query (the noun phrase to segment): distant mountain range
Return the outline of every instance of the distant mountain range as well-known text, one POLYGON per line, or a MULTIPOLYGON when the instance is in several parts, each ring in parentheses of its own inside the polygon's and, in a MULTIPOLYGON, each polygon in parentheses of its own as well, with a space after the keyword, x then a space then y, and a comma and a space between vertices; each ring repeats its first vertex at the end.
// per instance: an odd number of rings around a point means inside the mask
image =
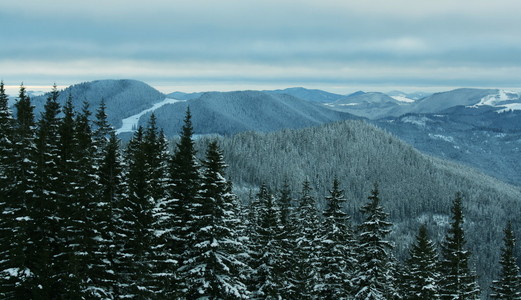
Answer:
MULTIPOLYGON (((78 110, 84 101, 88 102, 92 111, 96 110, 103 98, 106 104, 110 123, 126 138, 136 126, 146 124, 151 113, 157 116, 159 125, 169 137, 178 135, 187 106, 192 110, 195 133, 228 135, 245 131, 257 131, 266 132, 289 128, 303 128, 337 121, 364 118, 394 134, 422 151, 444 158, 469 164, 510 183, 521 184, 521 167, 518 159, 521 153, 521 101, 519 93, 493 89, 460 89, 434 94, 418 93, 408 94, 397 91, 386 93, 360 91, 349 95, 341 95, 318 90, 300 88, 266 91, 210 92, 190 93, 176 92, 166 95, 142 82, 133 80, 101 80, 74 85, 62 91, 59 99, 62 104, 70 94, 78 110)), ((32 97, 37 112, 41 112, 46 99, 46 95, 32 97)))
MULTIPOLYGON (((350 114, 331 110, 319 104, 291 96, 286 94, 268 93, 257 91, 240 91, 236 92, 214 92, 204 93, 198 98, 163 106, 153 111, 157 118, 158 125, 162 127, 167 135, 172 136, 180 132, 183 118, 188 106, 193 116, 192 120, 195 133, 200 134, 213 134, 228 135, 240 132, 249 131, 269 132, 289 128, 300 128, 314 126, 330 122, 360 118, 350 114)), ((152 112, 143 116, 142 120, 147 120, 152 112)))
MULTIPOLYGON (((115 128, 120 128, 122 119, 138 113, 150 107, 154 104, 164 99, 165 95, 143 82, 134 80, 96 80, 98 81, 86 82, 70 86, 61 92, 59 96, 59 102, 63 105, 70 95, 73 101, 74 106, 78 109, 82 108, 83 102, 87 102, 93 112, 98 108, 102 100, 105 102, 109 121, 115 128)), ((38 115, 43 109, 47 95, 32 97, 31 99, 35 107, 35 113, 38 115)))

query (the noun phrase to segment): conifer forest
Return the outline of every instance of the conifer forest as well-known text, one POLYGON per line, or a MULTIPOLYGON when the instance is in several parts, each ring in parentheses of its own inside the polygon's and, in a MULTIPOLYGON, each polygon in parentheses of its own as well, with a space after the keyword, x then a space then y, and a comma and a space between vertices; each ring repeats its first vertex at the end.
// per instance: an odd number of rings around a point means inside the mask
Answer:
POLYGON ((358 212, 362 216, 355 221, 345 208, 349 200, 343 187, 347 184, 334 176, 317 198, 311 182, 316 174, 306 174, 296 191, 287 181, 263 184, 247 197, 236 195, 226 170, 227 165, 218 140, 207 141, 204 151, 197 151, 189 108, 179 138, 172 143, 166 138, 152 113, 146 126, 137 128, 128 142, 121 142, 107 120, 104 103, 92 113, 87 103, 81 108, 73 107, 71 98, 62 106, 57 101, 59 93, 56 86, 48 96, 43 113, 35 117, 30 99, 22 85, 12 111, 2 82, 0 91, 0 299, 376 299, 521 299, 521 284, 514 225, 507 223, 498 258, 500 272, 490 286, 479 286, 465 230, 465 189, 452 195, 448 227, 440 244, 433 241, 431 228, 426 224, 410 229, 414 239, 408 247, 406 258, 396 256, 394 243, 390 240, 393 224, 378 182, 370 182, 358 212))

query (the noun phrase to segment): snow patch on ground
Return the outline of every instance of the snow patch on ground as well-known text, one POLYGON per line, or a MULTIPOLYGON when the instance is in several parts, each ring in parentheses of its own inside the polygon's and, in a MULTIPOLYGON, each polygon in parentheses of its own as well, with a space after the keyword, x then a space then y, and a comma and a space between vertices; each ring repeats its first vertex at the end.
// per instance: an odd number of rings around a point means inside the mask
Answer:
POLYGON ((402 102, 411 103, 415 102, 415 100, 408 98, 404 96, 392 96, 390 97, 398 101, 402 102))
POLYGON ((344 104, 338 104, 338 106, 355 106, 360 104, 358 103, 348 103, 344 104))
POLYGON ((521 110, 521 94, 515 91, 499 90, 497 94, 489 95, 482 98, 479 103, 468 107, 472 108, 476 108, 480 106, 490 106, 500 108, 504 108, 496 112, 499 113, 512 110, 521 110), (514 103, 503 103, 508 101, 514 103))
POLYGON ((504 107, 504 108, 496 112, 498 113, 509 112, 507 111, 514 110, 521 110, 521 103, 513 103, 511 104, 505 104, 501 106, 504 107))
POLYGON ((402 117, 401 120, 404 123, 410 123, 415 125, 422 126, 422 127, 426 126, 426 123, 430 121, 430 119, 426 117, 408 116, 404 116, 406 117, 402 117))
POLYGON ((187 100, 181 100, 170 98, 165 98, 164 100, 158 103, 154 104, 151 108, 144 110, 139 113, 129 117, 122 120, 122 127, 116 130, 116 134, 119 134, 125 132, 132 132, 136 130, 140 117, 149 112, 155 111, 156 110, 163 106, 168 104, 172 104, 180 102, 184 102, 187 100))
POLYGON ((429 137, 435 139, 442 140, 447 142, 454 143, 454 138, 450 136, 446 136, 438 134, 429 134, 429 137))

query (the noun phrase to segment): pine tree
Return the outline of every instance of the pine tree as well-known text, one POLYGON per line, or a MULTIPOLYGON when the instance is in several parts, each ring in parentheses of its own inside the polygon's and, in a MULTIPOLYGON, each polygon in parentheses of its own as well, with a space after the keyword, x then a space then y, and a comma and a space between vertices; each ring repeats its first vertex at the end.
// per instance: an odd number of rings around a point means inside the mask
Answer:
POLYGON ((280 220, 280 210, 273 196, 268 190, 264 183, 260 188, 252 207, 255 211, 251 214, 254 218, 251 222, 254 228, 250 237, 251 243, 251 261, 252 271, 250 287, 253 299, 282 299, 282 290, 280 248, 280 233, 281 229, 280 220))
POLYGON ((59 164, 60 159, 59 144, 60 106, 58 102, 58 92, 56 86, 54 86, 45 103, 44 110, 37 123, 35 143, 36 175, 35 197, 31 209, 33 213, 33 224, 36 238, 34 246, 39 265, 36 271, 40 278, 43 294, 52 297, 57 297, 69 290, 81 291, 78 285, 73 286, 69 284, 69 275, 64 264, 62 264, 62 258, 68 256, 61 245, 66 243, 60 233, 62 226, 62 219, 60 213, 60 190, 61 186, 59 164))
POLYGON ((410 257, 407 262, 407 275, 404 284, 406 290, 404 294, 404 299, 413 299, 417 300, 426 299, 439 299, 439 282, 440 278, 437 253, 434 243, 429 239, 426 225, 421 225, 415 242, 410 249, 410 257))
POLYGON ((99 278, 108 276, 105 261, 105 253, 102 245, 106 242, 103 237, 104 224, 107 204, 101 201, 98 194, 100 185, 95 155, 96 151, 90 119, 90 112, 88 103, 84 102, 81 110, 77 115, 75 122, 75 139, 77 143, 77 147, 74 152, 76 163, 76 185, 75 196, 72 202, 74 208, 72 222, 75 233, 71 240, 71 251, 77 244, 80 248, 73 250, 72 262, 77 263, 79 267, 71 269, 69 277, 77 273, 77 280, 82 284, 82 290, 89 298, 94 297, 98 298, 107 297, 108 292, 102 289, 102 283, 99 278))
POLYGON ((320 236, 319 232, 320 226, 320 219, 315 199, 312 195, 312 189, 308 180, 304 180, 295 221, 296 225, 296 234, 294 252, 296 262, 293 267, 295 290, 298 291, 298 297, 301 299, 317 299, 319 296, 315 288, 319 285, 320 281, 319 276, 319 272, 320 262, 319 258, 320 236))
POLYGON ((123 180, 122 159, 120 153, 119 140, 113 130, 106 144, 101 151, 101 160, 98 165, 98 172, 100 188, 99 191, 100 203, 104 203, 106 206, 102 213, 98 216, 100 224, 100 228, 103 240, 100 241, 99 252, 100 256, 105 255, 104 261, 105 269, 99 276, 99 287, 103 295, 110 295, 114 298, 118 298, 122 295, 120 291, 116 275, 121 273, 118 269, 119 250, 122 249, 122 238, 118 238, 121 228, 125 228, 122 211, 125 209, 124 194, 125 187, 123 180))
POLYGON ((36 185, 35 135, 35 125, 33 107, 23 85, 21 85, 18 98, 15 104, 16 112, 16 117, 14 129, 14 156, 13 165, 17 167, 14 170, 14 186, 12 192, 11 208, 13 212, 13 218, 16 222, 14 239, 16 262, 14 267, 16 280, 15 299, 23 299, 36 298, 45 296, 47 290, 42 291, 47 282, 47 278, 43 277, 39 271, 45 268, 46 260, 40 260, 48 257, 49 248, 42 248, 37 246, 38 236, 36 229, 34 204, 36 185))
POLYGON ((95 127, 93 134, 94 143, 97 149, 98 157, 99 159, 100 154, 108 142, 114 130, 109 123, 107 119, 108 117, 106 113, 106 105, 104 99, 102 99, 100 105, 96 111, 94 123, 95 127))
POLYGON ((471 254, 465 247, 466 242, 464 234, 463 225, 464 220, 462 208, 462 197, 461 193, 457 193, 454 200, 451 210, 452 214, 452 222, 446 235, 445 240, 442 246, 442 260, 441 264, 442 270, 442 279, 440 283, 440 293, 441 299, 479 299, 480 294, 480 290, 477 284, 475 276, 471 271, 468 264, 471 254))
POLYGON ((520 270, 517 264, 515 253, 515 244, 516 240, 512 228, 511 222, 508 222, 504 230, 504 245, 501 251, 501 256, 500 260, 501 268, 500 280, 494 280, 491 288, 493 292, 490 296, 494 299, 503 299, 508 300, 521 299, 521 281, 520 270))
POLYGON ((245 249, 241 242, 239 228, 240 221, 237 215, 237 207, 236 198, 231 192, 231 186, 223 176, 225 165, 222 154, 216 142, 211 142, 208 147, 203 165, 201 196, 191 212, 191 220, 189 225, 192 230, 188 237, 188 246, 191 250, 189 258, 185 262, 181 271, 187 274, 186 280, 188 288, 187 299, 236 299, 247 298, 248 293, 242 277, 246 268, 245 261, 245 249))
POLYGON ((394 298, 395 294, 392 254, 390 252, 393 247, 391 243, 386 239, 390 232, 391 223, 387 221, 389 214, 385 212, 380 202, 378 186, 376 183, 368 199, 370 201, 359 210, 365 215, 365 220, 359 227, 358 266, 354 282, 356 285, 355 299, 389 299, 394 298))
POLYGON ((118 259, 116 267, 118 271, 117 278, 119 294, 123 298, 135 298, 144 297, 140 292, 146 288, 142 286, 143 278, 147 275, 146 256, 146 252, 149 247, 146 237, 149 229, 143 225, 147 223, 148 215, 148 207, 146 191, 146 176, 144 152, 143 151, 143 128, 140 126, 136 131, 128 144, 124 154, 126 190, 125 195, 119 206, 119 226, 117 230, 117 245, 118 243, 117 255, 118 259))
POLYGON ((119 142, 112 127, 108 124, 104 101, 103 100, 96 113, 94 122, 95 126, 93 134, 93 145, 95 149, 94 164, 96 173, 98 188, 95 192, 96 205, 93 217, 93 226, 95 227, 96 241, 93 251, 93 263, 91 269, 92 274, 97 274, 91 277, 92 281, 89 293, 95 298, 102 299, 112 298, 117 296, 115 272, 115 265, 114 261, 116 257, 115 236, 116 232, 115 225, 118 219, 116 212, 116 208, 121 200, 121 196, 123 192, 122 181, 122 173, 121 158, 119 152, 119 142))
POLYGON ((346 200, 343 195, 343 191, 339 187, 339 181, 335 178, 333 182, 333 186, 329 196, 326 199, 326 210, 323 212, 324 218, 321 230, 320 261, 320 283, 317 287, 321 298, 330 299, 348 298, 352 290, 351 276, 356 262, 354 251, 354 239, 353 234, 347 214, 343 211, 346 200))
POLYGON ((3 81, 0 81, 0 217, 0 257, 3 257, 0 261, 0 297, 4 299, 16 299, 15 287, 19 284, 18 274, 19 270, 18 257, 20 253, 17 253, 19 249, 18 244, 24 241, 19 239, 22 228, 19 227, 16 220, 17 203, 18 199, 14 193, 15 185, 15 170, 16 166, 14 163, 15 159, 14 138, 14 120, 8 105, 8 97, 5 92, 3 81))
POLYGON ((60 121, 58 130, 59 140, 58 149, 59 155, 58 170, 58 180, 60 183, 57 187, 57 206, 59 218, 59 232, 57 232, 59 239, 58 249, 54 252, 60 254, 53 259, 55 264, 59 267, 58 273, 59 279, 63 284, 63 290, 61 293, 66 297, 79 296, 83 295, 83 289, 82 284, 84 280, 80 276, 84 270, 81 270, 81 263, 83 256, 78 253, 83 250, 84 246, 79 240, 80 234, 78 225, 82 224, 83 220, 78 220, 78 216, 81 212, 81 203, 79 195, 80 186, 79 179, 81 172, 79 165, 77 151, 79 147, 76 132, 76 116, 72 102, 72 97, 69 95, 65 104, 62 109, 63 115, 60 121))
POLYGON ((302 292, 297 290, 295 269, 294 268, 297 262, 296 256, 294 254, 296 245, 295 241, 297 237, 296 217, 293 205, 294 200, 291 196, 291 190, 287 179, 285 179, 282 187, 277 198, 277 203, 280 208, 280 222, 281 230, 279 240, 280 246, 279 258, 280 256, 281 282, 281 296, 285 299, 293 299, 302 292))
MULTIPOLYGON (((168 250, 172 256, 167 267, 170 272, 183 266, 186 260, 190 259, 191 255, 188 246, 189 235, 193 234, 193 228, 190 228, 191 220, 191 213, 198 204, 201 180, 200 175, 200 167, 196 158, 196 152, 193 139, 193 129, 191 119, 191 114, 188 107, 180 136, 180 140, 177 144, 176 150, 170 162, 169 171, 168 194, 169 198, 168 203, 163 204, 165 216, 163 228, 167 230, 162 238, 168 250)), ((181 291, 186 292, 186 287, 184 281, 188 274, 181 272, 176 275, 176 282, 170 288, 172 293, 181 291)))

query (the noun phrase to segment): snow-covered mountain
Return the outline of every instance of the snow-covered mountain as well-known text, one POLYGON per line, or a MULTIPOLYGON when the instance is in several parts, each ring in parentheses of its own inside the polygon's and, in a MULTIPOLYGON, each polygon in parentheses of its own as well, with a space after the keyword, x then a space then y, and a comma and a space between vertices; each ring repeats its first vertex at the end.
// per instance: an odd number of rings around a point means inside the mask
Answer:
MULTIPOLYGON (((83 106, 83 102, 87 102, 92 113, 98 108, 102 100, 105 102, 109 122, 116 128, 122 127, 122 119, 127 118, 149 108, 154 104, 159 102, 165 99, 165 95, 143 82, 134 80, 97 80, 73 85, 60 92, 58 101, 63 105, 69 96, 71 96, 75 107, 79 109, 83 106)), ((48 95, 42 95, 30 98, 35 106, 35 113, 38 115, 42 110, 48 95)))
POLYGON ((500 106, 481 105, 472 107, 458 106, 447 109, 437 113, 423 114, 410 113, 397 118, 389 118, 376 121, 376 125, 385 129, 424 152, 443 158, 461 162, 480 169, 486 173, 507 182, 521 185, 521 164, 519 164, 519 158, 521 154, 521 110, 510 110, 506 111, 500 106))
POLYGON ((348 112, 355 115, 371 119, 378 119, 390 116, 398 116, 407 112, 415 101, 404 96, 394 96, 392 97, 380 92, 357 92, 332 102, 325 104, 330 108, 341 111, 348 112))
POLYGON ((402 101, 409 102, 413 102, 429 96, 431 95, 430 93, 422 92, 416 92, 406 93, 401 91, 393 90, 395 91, 386 92, 387 95, 394 98, 398 100, 398 98, 405 99, 402 101))
MULTIPOLYGON (((186 109, 189 105, 191 111, 194 130, 195 134, 217 134, 226 135, 246 131, 255 131, 266 132, 289 128, 302 128, 336 121, 359 118, 347 113, 335 111, 316 103, 300 99, 287 94, 273 94, 257 91, 239 91, 237 92, 213 92, 205 93, 198 98, 175 103, 162 106, 154 111, 159 126, 163 128, 168 137, 176 135, 180 132, 186 109)), ((150 113, 146 113, 141 118, 141 125, 148 120, 150 113)))
MULTIPOLYGON (((347 96, 343 96, 322 91, 299 88, 271 91, 258 91, 190 93, 175 92, 166 96, 143 82, 132 80, 101 80, 74 85, 62 91, 59 100, 63 104, 70 94, 78 110, 86 100, 94 113, 103 98, 105 102, 110 122, 122 137, 128 137, 136 126, 146 124, 152 111, 156 114, 159 126, 163 128, 168 136, 174 136, 179 132, 187 105, 191 109, 196 134, 221 134, 226 135, 246 131, 272 131, 289 128, 300 128, 349 119, 356 119, 355 115, 373 119, 374 124, 384 128, 419 149, 430 154, 466 163, 510 183, 521 184, 521 168, 517 160, 521 151, 521 104, 520 93, 495 89, 461 89, 429 95, 423 93, 409 94, 395 91, 388 94, 373 92, 357 92, 347 96)), ((46 95, 32 95, 37 114, 43 110, 46 95)))
POLYGON ((521 109, 521 104, 520 93, 516 92, 494 89, 475 89, 463 88, 450 91, 437 93, 430 95, 423 93, 406 94, 398 91, 394 91, 387 94, 376 92, 357 92, 332 102, 325 104, 334 109, 347 112, 374 120, 392 117, 397 117, 409 113, 437 113, 455 107, 460 106, 476 108, 482 106, 488 106, 498 108, 497 111, 501 112, 512 109, 517 110, 521 109))
POLYGON ((342 98, 345 96, 328 92, 322 90, 316 89, 308 89, 300 87, 293 87, 295 88, 290 88, 279 90, 263 91, 269 94, 285 94, 289 95, 305 100, 321 103, 330 103, 342 98))

